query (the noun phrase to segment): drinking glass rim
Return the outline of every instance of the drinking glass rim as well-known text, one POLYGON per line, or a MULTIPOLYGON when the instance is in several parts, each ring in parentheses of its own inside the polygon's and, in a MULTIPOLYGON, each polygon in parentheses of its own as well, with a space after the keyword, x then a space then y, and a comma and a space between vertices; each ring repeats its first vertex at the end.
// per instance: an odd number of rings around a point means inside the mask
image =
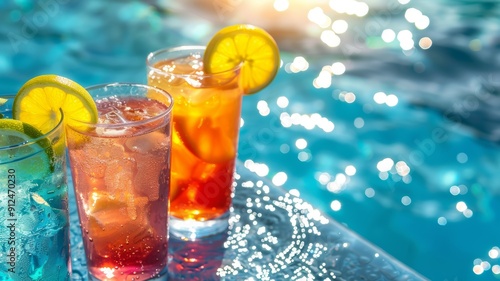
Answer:
POLYGON ((129 121, 125 123, 116 123, 112 124, 94 123, 71 118, 72 121, 81 125, 96 128, 119 128, 128 127, 146 124, 159 120, 170 114, 174 105, 174 101, 172 96, 166 91, 158 87, 139 83, 115 82, 113 83, 105 83, 93 85, 85 88, 89 93, 92 90, 107 87, 114 87, 118 86, 123 87, 138 87, 148 89, 152 89, 159 92, 163 93, 167 97, 170 102, 166 109, 157 115, 149 118, 137 121, 129 121))
MULTIPOLYGON (((59 109, 61 114, 61 118, 53 128, 47 132, 42 134, 41 136, 34 138, 29 139, 31 140, 21 142, 14 144, 2 146, 0 146, 0 151, 20 148, 31 145, 37 143, 41 140, 43 139, 47 139, 63 126, 64 121, 65 117, 62 109, 59 109)), ((10 99, 14 99, 16 95, 10 94, 6 95, 0 95, 0 98, 4 98, 10 100, 10 99)), ((21 121, 13 118, 6 118, 4 119, 8 119, 21 121)), ((22 122, 28 124, 30 124, 26 122, 22 122)))
POLYGON ((162 48, 149 53, 146 58, 146 63, 147 67, 156 72, 162 74, 166 74, 171 75, 177 77, 188 77, 192 76, 203 77, 211 77, 219 75, 227 75, 227 73, 232 73, 238 71, 243 67, 243 62, 234 67, 228 70, 214 73, 207 73, 203 72, 203 74, 187 74, 171 72, 167 72, 155 67, 151 61, 153 57, 157 56, 161 54, 170 53, 178 51, 196 50, 200 51, 203 56, 207 46, 197 45, 182 45, 182 46, 162 48))

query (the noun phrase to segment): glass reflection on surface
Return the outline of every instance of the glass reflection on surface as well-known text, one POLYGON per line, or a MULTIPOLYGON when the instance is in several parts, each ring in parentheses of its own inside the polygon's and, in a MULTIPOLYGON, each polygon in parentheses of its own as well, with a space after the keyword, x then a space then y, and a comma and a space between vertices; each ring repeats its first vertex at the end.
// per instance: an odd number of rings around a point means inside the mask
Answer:
POLYGON ((221 280, 217 273, 222 264, 225 251, 224 243, 227 241, 228 235, 227 230, 221 233, 203 238, 198 238, 194 240, 186 239, 182 239, 177 237, 171 236, 169 240, 169 245, 170 259, 168 267, 169 271, 169 280, 175 281, 178 280, 221 280))

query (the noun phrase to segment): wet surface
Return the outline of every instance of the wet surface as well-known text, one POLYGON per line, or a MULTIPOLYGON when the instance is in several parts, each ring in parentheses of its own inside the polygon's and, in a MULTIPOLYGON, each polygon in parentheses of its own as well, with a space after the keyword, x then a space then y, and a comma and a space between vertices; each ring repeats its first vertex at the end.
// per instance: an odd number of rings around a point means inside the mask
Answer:
MULTIPOLYGON (((229 220, 229 228, 219 234, 195 240, 182 239, 171 237, 169 241, 170 260, 169 265, 169 280, 354 280, 427 280, 391 257, 381 250, 374 247, 337 222, 329 218, 302 199, 270 184, 254 175, 239 163, 233 207, 229 220)), ((73 280, 87 280, 83 247, 75 204, 71 204, 71 231, 73 280)))
POLYGON ((175 1, 107 1, 105 9, 100 1, 5 1, 0 3, 0 73, 1 93, 13 93, 32 76, 44 73, 55 73, 67 76, 86 86, 114 81, 145 82, 145 57, 150 51, 179 44, 204 44, 220 26, 238 22, 254 23, 268 29, 277 40, 282 52, 283 65, 275 81, 257 95, 245 97, 242 118, 244 122, 240 133, 239 158, 250 171, 290 191, 432 280, 490 280, 500 275, 499 227, 500 207, 499 147, 500 40, 499 3, 495 1, 377 1, 347 1, 351 6, 339 6, 340 1, 175 1), (355 7, 358 14, 349 12, 349 7, 355 7))

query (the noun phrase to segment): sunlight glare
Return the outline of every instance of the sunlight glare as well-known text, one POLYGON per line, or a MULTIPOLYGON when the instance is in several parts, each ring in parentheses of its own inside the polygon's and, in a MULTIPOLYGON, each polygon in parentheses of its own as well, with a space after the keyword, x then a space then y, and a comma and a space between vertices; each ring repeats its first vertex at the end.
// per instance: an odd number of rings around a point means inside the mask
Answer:
POLYGON ((343 20, 335 20, 332 25, 332 30, 337 34, 342 34, 346 32, 348 28, 348 24, 347 21, 343 20))
POLYGON ((289 4, 288 0, 275 0, 273 5, 275 10, 279 12, 281 12, 285 11, 289 8, 289 4))

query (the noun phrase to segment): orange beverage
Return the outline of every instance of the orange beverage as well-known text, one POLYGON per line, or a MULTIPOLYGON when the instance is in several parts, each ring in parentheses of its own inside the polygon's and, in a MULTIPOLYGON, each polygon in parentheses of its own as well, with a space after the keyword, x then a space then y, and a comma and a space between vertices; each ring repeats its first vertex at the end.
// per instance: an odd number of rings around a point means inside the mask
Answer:
POLYGON ((77 201, 88 268, 93 280, 147 280, 164 276, 167 270, 168 244, 167 212, 168 204, 171 132, 170 125, 171 98, 163 91, 145 86, 124 84, 112 84, 88 89, 95 100, 99 114, 98 124, 83 123, 67 128, 67 136, 71 168, 77 201))
POLYGON ((205 47, 182 47, 157 51, 148 57, 148 84, 165 90, 173 96, 175 104, 173 112, 171 185, 170 196, 171 233, 185 235, 192 233, 198 237, 223 230, 227 224, 227 219, 231 202, 234 172, 240 123, 240 115, 243 92, 239 84, 239 67, 232 70, 216 74, 207 74, 203 72, 202 58, 205 47))

